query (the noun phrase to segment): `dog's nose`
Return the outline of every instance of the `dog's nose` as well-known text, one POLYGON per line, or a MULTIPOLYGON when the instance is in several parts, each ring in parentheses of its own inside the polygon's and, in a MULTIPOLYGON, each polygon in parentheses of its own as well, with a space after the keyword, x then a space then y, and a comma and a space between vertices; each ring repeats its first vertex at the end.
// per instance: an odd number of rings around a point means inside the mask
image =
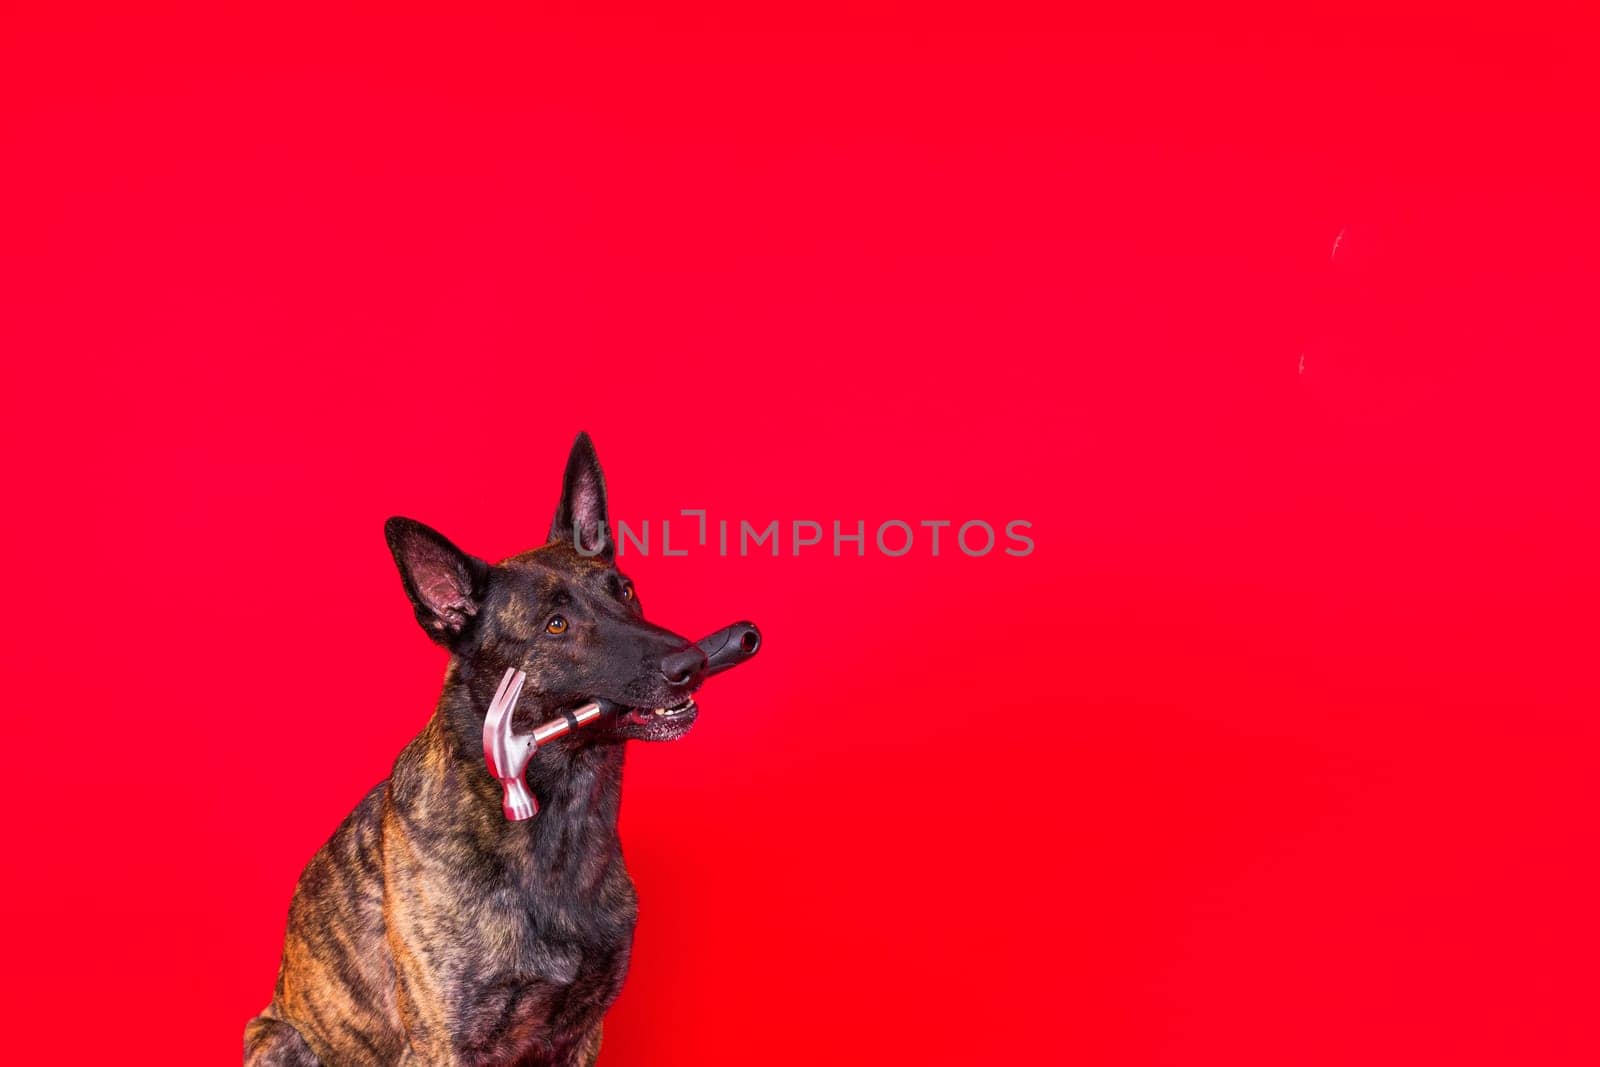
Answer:
POLYGON ((706 655, 697 647, 693 645, 664 657, 660 664, 660 672, 668 683, 677 686, 690 684, 704 668, 706 663, 706 655))

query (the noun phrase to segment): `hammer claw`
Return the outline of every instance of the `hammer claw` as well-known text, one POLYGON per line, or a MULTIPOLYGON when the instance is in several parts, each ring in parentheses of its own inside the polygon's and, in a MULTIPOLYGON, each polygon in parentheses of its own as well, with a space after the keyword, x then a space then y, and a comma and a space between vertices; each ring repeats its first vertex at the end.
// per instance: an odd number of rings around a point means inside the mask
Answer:
POLYGON ((525 677, 524 673, 513 667, 507 669, 488 710, 491 715, 498 711, 502 711, 509 705, 514 707, 519 697, 525 677))

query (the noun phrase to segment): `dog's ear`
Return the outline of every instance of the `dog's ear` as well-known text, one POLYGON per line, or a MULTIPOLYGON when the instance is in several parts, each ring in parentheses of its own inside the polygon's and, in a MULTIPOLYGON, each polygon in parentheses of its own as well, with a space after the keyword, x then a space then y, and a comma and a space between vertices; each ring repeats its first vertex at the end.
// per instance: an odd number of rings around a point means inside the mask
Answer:
POLYGON ((385 537, 400 572, 406 592, 412 603, 417 620, 431 639, 448 648, 455 648, 469 630, 482 605, 487 589, 490 567, 486 562, 463 552, 442 535, 423 524, 403 517, 392 517, 385 522, 385 537))
POLYGON ((587 433, 580 432, 570 453, 565 472, 561 500, 550 531, 550 539, 573 543, 583 555, 600 557, 609 561, 613 555, 613 545, 607 513, 606 494, 603 476, 593 445, 587 433))

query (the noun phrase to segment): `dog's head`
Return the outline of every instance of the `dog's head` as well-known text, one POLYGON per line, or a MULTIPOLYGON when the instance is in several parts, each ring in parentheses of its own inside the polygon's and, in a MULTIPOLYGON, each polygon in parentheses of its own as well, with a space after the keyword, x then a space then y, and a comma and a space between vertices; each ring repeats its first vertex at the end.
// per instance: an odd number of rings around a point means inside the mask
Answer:
POLYGON ((689 730, 697 710, 691 697, 706 673, 706 655, 687 639, 644 620, 638 589, 616 566, 602 472, 588 435, 580 434, 570 454, 549 543, 493 565, 470 555, 430 528, 407 518, 389 518, 384 530, 418 621, 429 636, 450 651, 483 705, 508 666, 527 674, 516 722, 527 727, 599 697, 622 709, 582 732, 597 739, 673 740, 689 730))

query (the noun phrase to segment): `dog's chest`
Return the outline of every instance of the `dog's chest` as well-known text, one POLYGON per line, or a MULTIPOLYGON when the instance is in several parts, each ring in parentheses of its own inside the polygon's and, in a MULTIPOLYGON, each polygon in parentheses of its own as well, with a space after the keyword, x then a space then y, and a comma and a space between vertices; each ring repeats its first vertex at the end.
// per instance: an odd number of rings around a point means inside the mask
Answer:
POLYGON ((475 918, 473 937, 481 952, 469 999, 470 1009, 462 1013, 463 1036, 474 1047, 498 1047, 507 1054, 538 1062, 541 1049, 548 1055, 581 1042, 597 1024, 623 985, 636 915, 636 899, 631 882, 619 865, 617 874, 590 892, 554 891, 530 892, 528 886, 495 894, 475 918))
POLYGON ((630 946, 637 915, 637 898, 631 880, 619 865, 615 875, 595 887, 580 889, 550 886, 509 888, 495 894, 479 912, 473 933, 484 949, 483 959, 497 971, 510 974, 526 974, 557 985, 569 985, 601 968, 630 946))

